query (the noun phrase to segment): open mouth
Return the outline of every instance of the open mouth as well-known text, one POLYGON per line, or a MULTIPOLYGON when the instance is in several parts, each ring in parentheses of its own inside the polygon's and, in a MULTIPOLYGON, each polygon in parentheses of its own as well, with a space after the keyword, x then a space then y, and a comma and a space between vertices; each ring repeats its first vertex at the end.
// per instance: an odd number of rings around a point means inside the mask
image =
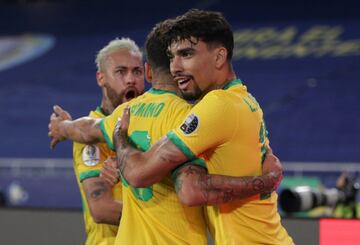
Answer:
POLYGON ((138 96, 138 93, 136 89, 134 88, 129 88, 125 91, 124 98, 124 102, 129 101, 138 96))
POLYGON ((184 90, 182 89, 186 89, 188 85, 191 78, 184 78, 186 79, 181 79, 177 80, 178 85, 179 89, 184 90))

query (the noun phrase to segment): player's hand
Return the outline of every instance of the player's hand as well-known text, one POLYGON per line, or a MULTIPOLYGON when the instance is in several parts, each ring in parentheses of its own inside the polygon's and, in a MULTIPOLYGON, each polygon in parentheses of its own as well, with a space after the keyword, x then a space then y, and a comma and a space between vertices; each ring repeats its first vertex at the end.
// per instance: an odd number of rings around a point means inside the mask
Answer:
POLYGON ((53 108, 53 112, 50 117, 50 121, 48 125, 48 129, 49 129, 48 135, 51 139, 50 146, 51 149, 54 149, 57 144, 58 143, 66 139, 61 133, 60 129, 60 125, 63 121, 68 120, 72 120, 71 116, 67 111, 63 110, 60 106, 56 105, 53 108))
POLYGON ((124 148, 125 148, 128 142, 128 134, 127 136, 130 118, 130 107, 126 107, 124 110, 123 115, 121 119, 119 118, 113 134, 113 139, 115 146, 120 146, 124 148))
POLYGON ((102 178, 112 187, 117 183, 121 180, 120 179, 118 172, 118 166, 116 157, 113 158, 109 157, 108 157, 106 161, 105 161, 101 170, 100 177, 102 178))
POLYGON ((272 190, 276 190, 279 186, 281 182, 283 175, 283 168, 281 163, 279 159, 273 154, 272 149, 268 146, 262 170, 264 175, 268 175, 271 179, 272 183, 273 183, 272 190))

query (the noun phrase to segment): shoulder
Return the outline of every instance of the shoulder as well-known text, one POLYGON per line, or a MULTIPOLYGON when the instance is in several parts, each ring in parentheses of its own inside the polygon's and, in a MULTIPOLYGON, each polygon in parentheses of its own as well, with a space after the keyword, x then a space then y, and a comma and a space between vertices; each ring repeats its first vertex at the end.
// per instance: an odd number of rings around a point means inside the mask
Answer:
POLYGON ((121 104, 109 115, 112 116, 117 116, 122 115, 125 108, 131 104, 128 102, 121 104))
POLYGON ((232 105, 228 99, 229 95, 227 91, 222 90, 218 89, 220 90, 215 90, 211 91, 204 96, 200 101, 195 104, 195 107, 201 107, 205 109, 210 111, 217 110, 221 110, 225 107, 228 107, 232 105))
POLYGON ((83 165, 85 167, 93 167, 101 163, 102 146, 101 144, 91 145, 87 145, 74 142, 73 149, 73 154, 74 162, 79 165, 83 165))

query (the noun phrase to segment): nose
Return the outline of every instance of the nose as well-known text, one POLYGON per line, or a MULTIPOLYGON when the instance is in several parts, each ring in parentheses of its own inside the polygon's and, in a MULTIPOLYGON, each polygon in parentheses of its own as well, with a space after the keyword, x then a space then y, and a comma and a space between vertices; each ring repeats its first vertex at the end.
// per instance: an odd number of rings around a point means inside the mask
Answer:
POLYGON ((172 60, 170 62, 170 71, 173 76, 175 76, 177 74, 182 72, 183 70, 183 68, 182 63, 180 58, 176 56, 174 56, 172 60))
POLYGON ((125 78, 125 81, 126 85, 130 86, 131 85, 135 85, 136 83, 135 75, 131 72, 128 72, 125 78))

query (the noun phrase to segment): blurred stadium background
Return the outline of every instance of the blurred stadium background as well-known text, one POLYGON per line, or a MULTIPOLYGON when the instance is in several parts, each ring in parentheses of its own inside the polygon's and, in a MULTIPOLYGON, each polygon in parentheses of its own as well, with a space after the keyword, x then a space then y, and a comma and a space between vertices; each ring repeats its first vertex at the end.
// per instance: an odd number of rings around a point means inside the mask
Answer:
MULTIPOLYGON (((96 84, 94 58, 96 52, 114 37, 130 37, 142 46, 149 30, 158 21, 181 14, 191 8, 221 11, 232 25, 235 36, 234 69, 263 107, 272 147, 285 165, 285 178, 280 189, 306 184, 315 188, 333 188, 340 173, 347 172, 358 181, 360 169, 360 58, 360 5, 358 1, 334 1, 330 0, 300 1, 267 1, 193 0, 116 1, 24 0, 0 0, 0 104, 3 109, 0 125, 2 140, 0 151, 0 199, 5 207, 0 210, 1 244, 18 244, 13 234, 31 235, 31 223, 41 224, 41 234, 32 234, 35 244, 57 244, 58 239, 65 239, 60 234, 69 232, 72 236, 66 244, 81 244, 83 238, 80 209, 81 202, 72 167, 72 144, 68 142, 60 144, 54 151, 50 151, 46 125, 55 103, 70 111, 74 118, 85 115, 99 104, 100 91, 96 84), (21 222, 28 216, 31 221, 24 232, 14 220, 21 222)), ((285 222, 298 244, 328 244, 328 229, 322 231, 320 227, 334 227, 339 234, 338 227, 353 226, 359 228, 359 221, 332 224, 333 220, 318 219, 307 221, 303 217, 322 217, 328 214, 326 210, 318 210, 313 212, 293 214, 297 219, 286 218, 285 222), (298 234, 301 223, 308 230, 298 234)))

